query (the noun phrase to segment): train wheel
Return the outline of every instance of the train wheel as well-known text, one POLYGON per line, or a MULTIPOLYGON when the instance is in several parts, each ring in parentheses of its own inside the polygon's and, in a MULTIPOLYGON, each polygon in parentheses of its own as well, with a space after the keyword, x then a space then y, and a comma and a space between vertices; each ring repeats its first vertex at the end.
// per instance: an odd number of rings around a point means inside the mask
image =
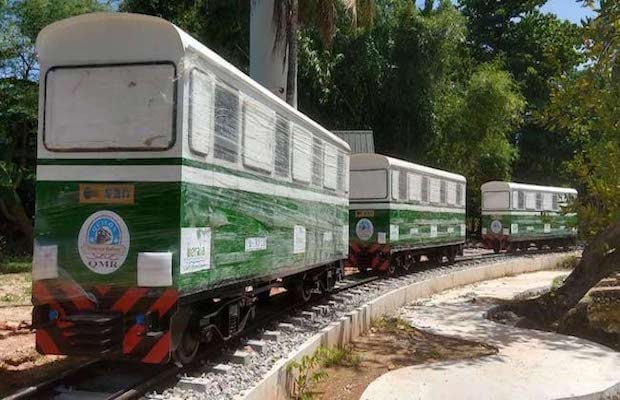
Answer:
POLYGON ((497 254, 501 251, 501 248, 499 243, 494 243, 493 248, 494 253, 497 254))
POLYGON ((403 262, 401 266, 402 270, 404 273, 408 273, 413 266, 413 259, 411 255, 410 254, 403 256, 403 262))
POLYGON ((194 359, 198 351, 200 343, 200 332, 197 323, 190 322, 187 327, 177 348, 173 353, 174 360, 184 365, 191 363, 194 359))
POLYGON ((448 260, 449 264, 454 264, 456 259, 457 251, 455 248, 452 248, 448 250, 448 260))
POLYGON ((387 275, 391 276, 395 274, 397 270, 397 264, 396 259, 394 259, 389 261, 388 263, 388 267, 387 272, 386 270, 387 275))
POLYGON ((305 284, 306 276, 304 275, 302 279, 296 281, 292 288, 292 292, 295 297, 302 302, 308 302, 312 296, 313 288, 305 284))
POLYGON ((416 263, 420 263, 421 261, 421 255, 417 254, 413 256, 413 258, 416 263))

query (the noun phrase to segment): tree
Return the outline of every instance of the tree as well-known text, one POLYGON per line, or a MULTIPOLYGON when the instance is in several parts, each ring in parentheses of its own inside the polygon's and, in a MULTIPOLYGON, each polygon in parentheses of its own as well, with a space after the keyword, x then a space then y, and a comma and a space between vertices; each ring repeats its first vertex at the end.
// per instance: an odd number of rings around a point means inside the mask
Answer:
POLYGON ((500 58, 519 84, 527 103, 524 123, 519 131, 514 135, 513 140, 519 150, 519 156, 516 160, 514 180, 553 185, 570 182, 570 176, 564 173, 563 163, 569 160, 578 145, 564 135, 556 135, 539 122, 537 115, 546 107, 554 82, 565 74, 572 73, 578 65, 583 62, 583 55, 578 51, 581 44, 580 28, 576 25, 559 19, 556 15, 540 13, 539 7, 547 0, 459 0, 459 7, 468 20, 468 42, 476 59, 483 62, 500 58), (541 148, 545 149, 544 155, 539 152, 541 148))
POLYGON ((93 0, 16 0, 0 2, 0 24, 3 34, 0 38, 0 236, 4 236, 8 251, 15 253, 31 252, 33 230, 31 218, 34 212, 34 186, 36 146, 38 88, 37 84, 38 70, 34 44, 39 31, 45 26, 57 20, 87 12, 103 10, 107 9, 107 5, 93 0))
MULTIPOLYGON (((288 65, 286 84, 286 102, 297 108, 297 80, 299 28, 306 26, 313 26, 320 32, 320 36, 324 46, 329 49, 332 44, 336 29, 336 20, 339 10, 344 10, 349 14, 352 28, 357 29, 359 23, 363 26, 371 25, 374 17, 375 5, 373 0, 316 0, 299 2, 298 0, 284 0, 280 1, 274 1, 273 22, 277 30, 275 42, 284 41, 286 48, 285 61, 288 65)), ((278 43, 274 43, 275 48, 278 43)))
POLYGON ((564 134, 581 143, 582 148, 567 165, 574 172, 579 183, 581 192, 574 210, 579 212, 580 231, 588 244, 579 263, 559 289, 540 298, 515 304, 509 307, 520 313, 545 322, 560 320, 560 328, 568 328, 575 313, 571 311, 588 290, 603 278, 620 270, 620 182, 620 111, 620 36, 620 4, 613 0, 601 0, 598 16, 587 24, 584 30, 583 47, 587 62, 583 70, 563 77, 552 90, 550 103, 543 115, 543 121, 558 134, 564 134))

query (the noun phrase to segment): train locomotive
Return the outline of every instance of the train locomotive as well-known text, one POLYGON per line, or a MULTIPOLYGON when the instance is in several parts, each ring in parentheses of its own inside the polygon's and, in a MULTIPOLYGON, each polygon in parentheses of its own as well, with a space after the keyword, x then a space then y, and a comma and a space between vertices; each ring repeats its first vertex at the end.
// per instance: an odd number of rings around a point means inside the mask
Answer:
POLYGON ((492 181, 481 185, 482 203, 482 241, 485 247, 497 253, 503 250, 513 251, 527 249, 532 243, 539 248, 546 246, 553 248, 564 246, 575 246, 577 236, 577 217, 575 213, 564 212, 564 208, 577 196, 577 190, 569 188, 550 187, 510 182, 492 181))
POLYGON ((350 178, 350 220, 349 234, 350 240, 349 263, 362 271, 371 269, 389 274, 408 271, 424 256, 436 263, 441 263, 446 256, 451 263, 462 252, 465 241, 465 204, 466 180, 463 176, 378 154, 361 154, 351 155, 350 178))
POLYGON ((171 23, 155 17, 120 13, 93 13, 60 21, 44 28, 36 40, 41 69, 32 300, 37 349, 40 353, 117 357, 158 364, 174 359, 185 364, 193 359, 200 343, 215 339, 227 339, 241 332, 254 313, 257 300, 267 295, 273 286, 282 285, 306 301, 314 290, 329 291, 342 272, 348 249, 348 169, 350 146, 291 107, 171 23))

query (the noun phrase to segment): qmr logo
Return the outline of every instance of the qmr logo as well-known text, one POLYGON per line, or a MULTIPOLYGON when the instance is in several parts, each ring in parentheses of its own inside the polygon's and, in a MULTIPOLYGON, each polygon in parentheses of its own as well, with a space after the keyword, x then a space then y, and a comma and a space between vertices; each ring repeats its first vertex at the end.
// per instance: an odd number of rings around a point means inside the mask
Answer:
POLYGON ((357 222, 356 227, 356 234, 360 239, 365 241, 369 240, 372 236, 374 231, 374 227, 371 221, 366 218, 362 218, 357 222))
POLYGON ((98 211, 87 218, 80 230, 78 238, 78 249, 82 262, 92 271, 99 274, 109 274, 120 268, 126 259, 129 249, 130 241, 130 237, 128 229, 122 218, 117 214, 111 211, 98 211))

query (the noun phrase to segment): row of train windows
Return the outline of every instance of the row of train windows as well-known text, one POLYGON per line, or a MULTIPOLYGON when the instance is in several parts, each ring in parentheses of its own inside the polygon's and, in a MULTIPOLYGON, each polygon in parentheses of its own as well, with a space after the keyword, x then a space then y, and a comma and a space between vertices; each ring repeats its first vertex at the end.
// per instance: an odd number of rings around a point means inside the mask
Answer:
MULTIPOLYGON (((552 193, 530 192, 516 190, 512 192, 512 209, 519 210, 554 211, 560 210, 560 207, 565 206, 574 196, 573 194, 559 193, 552 193)), ((510 209, 510 193, 506 191, 498 191, 494 192, 483 192, 483 208, 490 210, 503 210, 510 209)))
POLYGON ((540 193, 517 191, 513 191, 512 194, 513 198, 512 203, 512 208, 523 210, 527 209, 532 210, 546 210, 550 211, 555 210, 559 210, 561 206, 565 206, 569 200, 573 199, 573 195, 561 193, 540 193))
POLYGON ((392 197, 394 200, 453 205, 458 206, 463 206, 465 202, 465 184, 442 179, 430 177, 408 172, 404 170, 392 170, 392 197))
POLYGON ((236 164, 241 156, 244 167, 281 178, 292 178, 296 181, 333 190, 345 191, 347 166, 344 153, 334 146, 312 135, 312 133, 251 98, 245 96, 239 101, 239 92, 221 82, 215 82, 208 74, 194 68, 191 73, 190 84, 190 105, 189 128, 190 146, 193 152, 206 156, 212 148, 214 158, 236 164))

